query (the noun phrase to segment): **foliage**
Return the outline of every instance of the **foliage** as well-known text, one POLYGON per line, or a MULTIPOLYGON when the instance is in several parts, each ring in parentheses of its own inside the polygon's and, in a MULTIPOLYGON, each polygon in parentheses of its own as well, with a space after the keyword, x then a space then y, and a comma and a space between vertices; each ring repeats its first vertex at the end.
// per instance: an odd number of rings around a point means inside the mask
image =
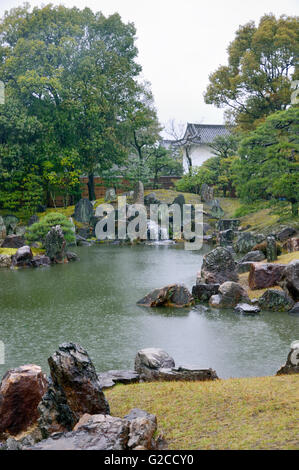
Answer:
POLYGON ((28 242, 30 243, 38 241, 44 242, 46 236, 53 226, 60 225, 67 243, 75 243, 75 237, 74 233, 72 229, 72 223, 62 214, 58 212, 51 212, 46 215, 38 222, 32 225, 27 229, 26 236, 28 242))
POLYGON ((288 200, 293 205, 293 216, 298 214, 299 191, 299 106, 294 106, 285 111, 280 111, 271 115, 242 141, 240 147, 240 154, 241 158, 238 164, 236 180, 237 180, 237 190, 238 194, 244 202, 250 202, 258 200, 275 198, 288 200))
POLYGON ((291 103, 291 81, 298 79, 299 73, 297 58, 299 51, 299 43, 298 39, 299 29, 298 17, 282 16, 277 20, 273 14, 269 14, 262 17, 257 27, 252 21, 238 28, 235 38, 228 47, 228 65, 219 67, 209 78, 210 82, 205 93, 205 99, 206 103, 226 108, 226 117, 234 122, 243 130, 252 129, 266 116, 279 110, 284 110, 291 103))

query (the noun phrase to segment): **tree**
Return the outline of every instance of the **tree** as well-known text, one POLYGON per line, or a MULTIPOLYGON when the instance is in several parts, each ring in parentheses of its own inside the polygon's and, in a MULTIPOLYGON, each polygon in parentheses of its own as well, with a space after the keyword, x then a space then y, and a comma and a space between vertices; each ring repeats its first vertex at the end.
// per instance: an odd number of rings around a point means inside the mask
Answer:
POLYGON ((299 51, 299 43, 298 39, 299 29, 298 17, 281 16, 277 20, 274 15, 270 14, 262 17, 257 28, 254 22, 250 22, 239 28, 233 41, 228 48, 228 65, 219 67, 209 78, 210 82, 204 95, 206 103, 215 105, 219 108, 224 107, 226 111, 226 117, 243 130, 252 129, 268 115, 276 111, 286 109, 290 102, 292 81, 299 77, 299 72, 297 59, 299 51))
POLYGON ((237 191, 240 196, 245 202, 249 202, 261 199, 277 198, 276 199, 284 198, 292 204, 292 212, 294 216, 298 215, 299 187, 299 106, 293 106, 285 111, 280 111, 268 116, 264 123, 260 124, 255 131, 252 131, 246 138, 241 141, 240 150, 241 159, 238 167, 237 178, 237 191))
POLYGON ((65 215, 55 212, 51 212, 44 216, 40 221, 33 224, 27 229, 26 236, 27 240, 31 243, 37 241, 44 243, 47 234, 53 226, 60 225, 66 241, 70 244, 75 242, 75 235, 73 231, 72 224, 65 215))
POLYGON ((227 134, 229 135, 217 136, 209 145, 212 149, 214 154, 222 158, 226 158, 236 154, 238 147, 238 139, 236 135, 234 134, 227 134))
POLYGON ((40 159, 38 173, 42 173, 43 161, 55 161, 60 153, 77 151, 80 157, 80 168, 89 178, 89 199, 95 199, 94 182, 94 175, 121 163, 128 156, 122 132, 132 101, 136 99, 138 87, 136 78, 142 69, 135 61, 138 52, 135 43, 135 29, 133 24, 124 24, 117 13, 107 18, 100 13, 94 13, 88 8, 82 10, 60 6, 47 5, 41 8, 34 8, 31 12, 28 3, 25 6, 13 9, 5 15, 0 25, 0 79, 4 81, 7 92, 18 101, 29 117, 37 119, 44 132, 44 140, 40 152, 40 159))
POLYGON ((183 172, 182 162, 174 156, 172 152, 160 145, 158 147, 153 149, 149 157, 148 161, 148 165, 150 170, 153 175, 153 180, 154 189, 158 189, 158 183, 160 175, 177 176, 181 176, 183 172))

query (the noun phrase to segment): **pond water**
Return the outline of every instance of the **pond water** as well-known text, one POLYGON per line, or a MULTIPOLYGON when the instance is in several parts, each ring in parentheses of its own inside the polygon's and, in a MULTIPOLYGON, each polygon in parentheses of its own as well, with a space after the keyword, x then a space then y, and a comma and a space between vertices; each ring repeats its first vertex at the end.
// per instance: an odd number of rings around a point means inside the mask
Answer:
POLYGON ((138 307, 135 303, 151 290, 174 282, 183 283, 191 289, 201 265, 203 252, 186 251, 180 246, 143 246, 125 247, 103 245, 99 246, 75 248, 82 260, 66 265, 57 265, 50 268, 14 271, 2 269, 0 273, 0 338, 5 344, 5 365, 0 365, 1 377, 7 369, 28 363, 37 363, 48 372, 47 359, 57 348, 60 343, 67 341, 79 342, 87 350, 99 372, 111 369, 133 368, 135 354, 139 349, 147 347, 161 347, 174 357, 177 365, 194 365, 204 368, 213 367, 221 378, 272 375, 285 362, 291 342, 299 338, 299 316, 291 316, 285 313, 264 313, 258 317, 242 317, 229 310, 215 310, 202 305, 187 309, 149 309, 138 307))

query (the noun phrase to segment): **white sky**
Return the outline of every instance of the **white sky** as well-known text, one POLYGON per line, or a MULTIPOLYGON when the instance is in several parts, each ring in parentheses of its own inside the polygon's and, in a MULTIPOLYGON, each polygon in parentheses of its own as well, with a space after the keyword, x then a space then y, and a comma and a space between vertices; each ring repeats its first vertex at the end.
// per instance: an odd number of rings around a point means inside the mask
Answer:
MULTIPOLYGON (((234 38, 234 34, 238 27, 251 20, 258 21, 263 14, 271 12, 278 16, 282 14, 299 15, 299 0, 252 0, 248 2, 243 0, 116 0, 85 0, 43 1, 33 0, 28 2, 33 6, 50 3, 55 4, 62 4, 68 7, 76 6, 81 9, 87 6, 94 11, 102 11, 106 16, 115 12, 119 13, 125 22, 133 22, 137 30, 137 46, 139 50, 138 62, 142 65, 144 78, 151 82, 160 121, 165 124, 169 119, 174 119, 178 122, 197 122, 209 124, 221 124, 223 120, 223 111, 204 103, 203 94, 208 83, 209 74, 227 62, 227 46, 234 38)), ((24 3, 19 0, 0 0, 0 16, 4 11, 24 3)))

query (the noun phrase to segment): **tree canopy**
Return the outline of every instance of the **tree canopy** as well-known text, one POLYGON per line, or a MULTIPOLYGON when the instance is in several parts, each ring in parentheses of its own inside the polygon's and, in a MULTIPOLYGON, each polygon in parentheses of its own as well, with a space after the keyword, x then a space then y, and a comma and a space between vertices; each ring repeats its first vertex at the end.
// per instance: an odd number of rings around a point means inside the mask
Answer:
POLYGON ((276 111, 286 109, 291 101, 291 82, 299 78, 298 58, 299 52, 299 24, 298 17, 282 16, 277 20, 273 14, 269 14, 262 17, 257 27, 253 21, 240 27, 236 33, 235 39, 231 42, 228 48, 228 65, 221 65, 209 78, 210 82, 205 93, 205 103, 213 104, 220 108, 224 107, 226 111, 226 116, 228 120, 238 125, 240 129, 252 129, 268 115, 276 111))

